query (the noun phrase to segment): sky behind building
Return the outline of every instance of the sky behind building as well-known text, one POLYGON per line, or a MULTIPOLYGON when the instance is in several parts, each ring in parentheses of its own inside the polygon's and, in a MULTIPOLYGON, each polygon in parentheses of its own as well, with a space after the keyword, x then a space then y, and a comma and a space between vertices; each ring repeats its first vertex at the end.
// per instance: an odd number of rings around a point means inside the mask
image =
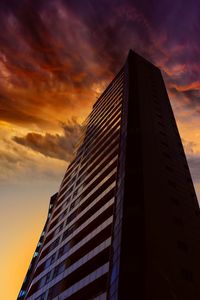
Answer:
POLYGON ((124 62, 130 47, 161 68, 188 158, 197 193, 200 193, 200 79, 200 59, 199 55, 200 45, 200 8, 197 1, 143 1, 139 0, 131 1, 104 0, 98 1, 66 1, 62 0, 36 1, 2 0, 0 4, 0 74, 0 132, 1 140, 0 149, 1 171, 0 177, 1 201, 1 259, 0 298, 7 300, 15 300, 46 217, 49 198, 58 188, 66 167, 72 156, 73 147, 78 137, 81 123, 90 111, 93 104, 124 62))

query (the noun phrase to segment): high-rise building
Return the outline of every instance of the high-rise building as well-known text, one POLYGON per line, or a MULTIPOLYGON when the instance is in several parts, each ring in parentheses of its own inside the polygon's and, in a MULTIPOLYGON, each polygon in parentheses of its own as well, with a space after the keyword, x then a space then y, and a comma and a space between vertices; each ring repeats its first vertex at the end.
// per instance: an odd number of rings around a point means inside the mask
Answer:
POLYGON ((34 255, 34 260, 17 299, 38 300, 107 300, 200 300, 200 212, 190 173, 179 134, 160 70, 142 57, 131 51, 125 64, 94 105, 91 113, 86 121, 81 143, 72 162, 69 166, 57 194, 53 196, 47 221, 38 246, 34 255))

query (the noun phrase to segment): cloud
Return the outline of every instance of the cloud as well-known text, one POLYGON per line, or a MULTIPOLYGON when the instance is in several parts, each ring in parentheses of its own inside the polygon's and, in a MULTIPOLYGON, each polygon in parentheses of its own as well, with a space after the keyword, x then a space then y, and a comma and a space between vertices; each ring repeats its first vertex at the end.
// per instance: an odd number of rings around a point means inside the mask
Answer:
POLYGON ((200 171, 199 173, 200 167, 200 155, 189 155, 187 158, 190 169, 192 176, 193 179, 195 184, 198 183, 200 183, 200 171))
POLYGON ((67 122, 74 116, 82 121, 90 110, 93 103, 122 65, 130 48, 143 55, 162 69, 166 84, 174 106, 177 113, 176 118, 188 123, 197 113, 199 116, 199 94, 200 60, 199 56, 200 38, 200 12, 196 1, 186 1, 178 0, 171 3, 166 0, 156 3, 152 1, 108 0, 97 1, 47 0, 41 1, 21 0, 2 0, 0 4, 0 16, 1 20, 0 35, 0 120, 28 129, 29 133, 24 136, 20 133, 15 135, 14 142, 50 157, 57 157, 68 161, 72 147, 68 142, 75 134, 66 139, 66 133, 60 134, 51 133, 53 129, 60 131, 60 122, 67 122))
POLYGON ((196 184, 200 183, 200 171, 199 173, 200 167, 200 149, 198 143, 195 142, 195 138, 193 141, 189 141, 184 139, 182 139, 182 141, 186 155, 188 163, 194 183, 195 184, 196 184))
MULTIPOLYGON (((98 1, 66 1, 62 0, 52 1, 3 0, 0 4, 1 25, 0 32, 0 65, 1 69, 0 88, 1 93, 0 118, 5 121, 24 126, 36 126, 43 129, 58 126, 60 121, 67 122, 66 116, 86 115, 94 101, 101 91, 92 88, 96 86, 105 86, 119 69, 124 62, 129 49, 132 48, 159 66, 164 72, 168 89, 174 89, 174 94, 179 95, 188 91, 185 95, 189 101, 184 105, 190 105, 190 101, 198 106, 199 100, 193 90, 199 91, 199 86, 195 85, 200 75, 199 47, 200 43, 199 33, 200 23, 199 12, 194 1, 189 4, 180 0, 170 4, 166 0, 155 5, 151 2, 141 1, 111 1, 106 0, 98 1), (179 22, 181 16, 185 23, 179 22)), ((177 96, 177 101, 183 101, 177 96)))
POLYGON ((191 141, 186 141, 183 139, 182 138, 182 143, 183 143, 186 154, 189 156, 193 155, 196 151, 197 145, 195 142, 191 141))
POLYGON ((99 65, 95 57, 93 48, 88 41, 89 32, 82 22, 75 16, 65 9, 61 1, 54 2, 49 0, 49 6, 46 4, 40 5, 38 1, 34 2, 28 1, 22 1, 21 5, 14 1, 12 5, 0 4, 4 8, 1 13, 3 26, 0 32, 1 47, 0 52, 1 76, 0 83, 1 97, 0 118, 8 122, 25 126, 30 125, 36 125, 40 128, 58 125, 60 121, 67 121, 66 116, 85 114, 92 102, 96 99, 97 93, 92 87, 96 85, 101 85, 103 81, 111 75, 110 70, 99 65), (75 51, 78 47, 79 51, 75 51))
POLYGON ((42 155, 40 152, 33 151, 32 149, 27 147, 23 147, 19 144, 12 140, 13 133, 19 133, 17 128, 6 128, 0 128, 0 136, 1 140, 0 149, 0 163, 1 167, 0 180, 0 186, 9 186, 9 190, 14 190, 17 185, 29 184, 38 182, 46 184, 48 182, 53 182, 58 184, 64 173, 68 165, 68 162, 58 159, 54 159, 50 157, 42 155))
POLYGON ((22 137, 14 136, 13 140, 17 143, 31 149, 44 155, 45 156, 58 159, 67 161, 68 162, 72 160, 73 156, 73 152, 80 136, 81 132, 81 126, 75 121, 68 124, 63 124, 62 129, 63 127, 64 135, 46 133, 45 135, 40 134, 32 132, 27 134, 27 135, 22 137))

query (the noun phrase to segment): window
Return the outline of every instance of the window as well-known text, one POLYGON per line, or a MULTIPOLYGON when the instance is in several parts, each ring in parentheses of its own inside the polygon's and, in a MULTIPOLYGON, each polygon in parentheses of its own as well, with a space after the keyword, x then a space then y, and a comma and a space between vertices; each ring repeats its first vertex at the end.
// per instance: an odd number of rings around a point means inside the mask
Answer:
POLYGON ((65 201, 65 205, 67 205, 69 202, 71 197, 68 197, 65 201))
POLYGON ((65 193, 65 197, 68 196, 69 196, 73 189, 73 187, 72 187, 65 193))
POLYGON ((49 272, 48 274, 47 272, 46 278, 46 282, 44 283, 48 283, 50 281, 51 277, 51 272, 49 272))
POLYGON ((61 237, 59 237, 51 244, 50 245, 46 250, 48 249, 48 253, 49 252, 55 248, 56 248, 59 243, 59 238, 61 237))
POLYGON ((21 290, 19 294, 19 297, 21 297, 25 296, 26 292, 25 290, 21 290))
POLYGON ((56 257, 56 253, 55 253, 48 259, 47 260, 45 263, 45 268, 49 267, 49 266, 55 262, 56 257))
POLYGON ((38 253, 36 250, 33 256, 33 257, 37 257, 39 253, 38 253))
MULTIPOLYGON (((57 222, 58 222, 64 218, 68 211, 68 207, 64 212, 63 211, 59 217, 58 216, 57 222)), ((55 223, 55 220, 54 221, 55 223)))
POLYGON ((61 224, 61 225, 57 227, 54 233, 54 236, 58 234, 63 228, 63 226, 64 222, 62 223, 61 224))
POLYGON ((73 194, 73 198, 77 196, 78 192, 78 190, 75 190, 73 194))
POLYGON ((45 294, 47 293, 43 293, 43 294, 36 298, 35 300, 45 300, 45 294))
POLYGON ((78 188, 77 193, 78 194, 82 191, 83 187, 83 185, 82 185, 78 188))
POLYGON ((55 277, 61 273, 65 270, 65 262, 60 263, 58 266, 56 266, 53 273, 53 277, 55 277))
POLYGON ((37 245, 37 247, 40 247, 42 244, 40 240, 37 245))
POLYGON ((82 179, 82 177, 81 177, 77 180, 76 185, 77 186, 78 186, 82 179))
POLYGON ((69 212, 70 211, 75 207, 75 201, 73 202, 72 203, 70 206, 69 212))
POLYGON ((39 284, 39 288, 43 287, 44 285, 48 283, 51 279, 51 272, 48 272, 45 276, 40 279, 39 284))
POLYGON ((68 243, 66 244, 60 248, 58 254, 58 258, 59 258, 65 254, 70 248, 70 243, 68 243))
POLYGON ((78 215, 78 211, 77 210, 73 212, 67 219, 67 223, 69 223, 78 215))
POLYGON ((43 287, 45 285, 46 281, 46 276, 45 276, 41 278, 39 282, 39 288, 43 287))
POLYGON ((80 202, 80 198, 79 198, 73 202, 72 203, 70 207, 70 211, 80 202))
POLYGON ((62 241, 68 237, 75 229, 75 227, 73 224, 71 227, 66 230, 63 234, 62 241))

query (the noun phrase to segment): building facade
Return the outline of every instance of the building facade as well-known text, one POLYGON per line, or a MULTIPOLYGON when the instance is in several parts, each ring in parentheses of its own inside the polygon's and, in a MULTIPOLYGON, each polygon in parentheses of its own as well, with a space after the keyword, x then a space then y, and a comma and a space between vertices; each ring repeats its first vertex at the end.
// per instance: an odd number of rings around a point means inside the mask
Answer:
POLYGON ((19 295, 17 299, 40 300, 105 300, 133 300, 174 300, 200 300, 200 261, 198 257, 200 249, 200 227, 199 208, 191 177, 181 141, 160 70, 149 62, 131 50, 125 65, 96 102, 91 113, 86 120, 81 143, 72 162, 66 172, 58 192, 51 201, 50 211, 37 249, 19 295))

